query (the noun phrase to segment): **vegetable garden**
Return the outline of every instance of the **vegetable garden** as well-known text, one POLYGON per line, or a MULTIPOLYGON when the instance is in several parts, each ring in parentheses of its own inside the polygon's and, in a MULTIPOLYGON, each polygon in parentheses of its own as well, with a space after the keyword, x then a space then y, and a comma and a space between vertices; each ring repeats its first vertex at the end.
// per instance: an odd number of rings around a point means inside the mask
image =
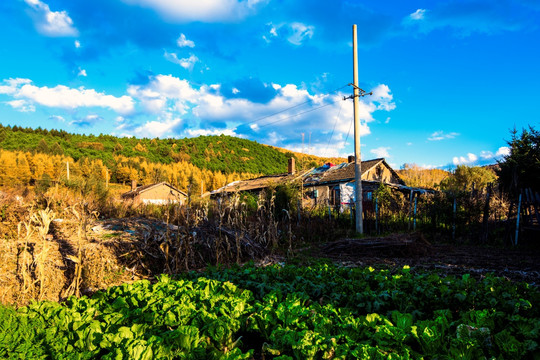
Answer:
POLYGON ((349 268, 319 263, 308 267, 285 265, 209 268, 203 272, 191 272, 176 276, 162 275, 154 283, 144 280, 126 284, 95 293, 92 297, 70 298, 61 304, 53 302, 35 302, 18 310, 0 306, 0 357, 34 359, 283 359, 507 359, 540 358, 538 343, 540 328, 540 290, 525 283, 515 283, 491 275, 475 278, 468 275, 456 277, 415 270, 406 266, 398 270, 366 268, 349 268))

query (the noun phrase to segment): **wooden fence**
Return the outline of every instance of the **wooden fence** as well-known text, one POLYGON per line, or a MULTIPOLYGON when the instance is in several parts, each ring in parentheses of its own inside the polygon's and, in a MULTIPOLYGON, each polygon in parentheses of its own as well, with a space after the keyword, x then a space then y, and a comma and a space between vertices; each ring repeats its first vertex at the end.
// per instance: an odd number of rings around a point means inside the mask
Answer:
MULTIPOLYGON (((484 243, 502 242, 515 245, 519 242, 540 239, 540 194, 529 189, 522 189, 517 197, 512 198, 498 189, 488 186, 484 191, 437 192, 432 194, 413 191, 406 193, 394 193, 391 197, 380 199, 374 195, 370 202, 364 202, 364 232, 369 235, 381 235, 387 233, 413 231, 419 230, 445 240, 484 243)), ((350 211, 340 212, 338 208, 326 205, 325 217, 346 225, 349 219, 352 227, 354 216, 350 211)), ((322 213, 319 208, 318 214, 322 213)))

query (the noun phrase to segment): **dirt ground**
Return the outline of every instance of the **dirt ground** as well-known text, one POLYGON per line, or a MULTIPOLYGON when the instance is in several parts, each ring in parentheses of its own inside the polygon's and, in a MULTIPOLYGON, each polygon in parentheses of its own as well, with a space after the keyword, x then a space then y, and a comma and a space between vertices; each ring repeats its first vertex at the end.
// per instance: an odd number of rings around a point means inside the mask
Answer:
POLYGON ((514 248, 504 248, 481 246, 442 244, 430 244, 419 234, 401 234, 382 238, 360 239, 345 239, 316 246, 310 250, 304 249, 303 253, 312 256, 330 259, 336 263, 347 266, 400 267, 407 265, 421 269, 436 270, 443 274, 460 275, 467 273, 479 277, 489 273, 515 281, 524 281, 536 286, 540 286, 540 247, 514 248))

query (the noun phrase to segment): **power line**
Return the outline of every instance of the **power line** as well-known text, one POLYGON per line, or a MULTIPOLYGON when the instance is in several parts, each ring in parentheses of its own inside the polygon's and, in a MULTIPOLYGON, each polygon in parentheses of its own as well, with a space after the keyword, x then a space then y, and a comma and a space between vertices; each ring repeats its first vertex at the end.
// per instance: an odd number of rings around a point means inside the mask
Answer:
POLYGON ((275 121, 259 126, 259 128, 262 128, 282 121, 287 120, 294 117, 318 110, 325 107, 332 105, 338 101, 333 101, 331 102, 321 106, 292 115, 275 121))
MULTIPOLYGON (((312 100, 310 99, 302 103, 295 105, 292 106, 279 111, 259 118, 242 124, 243 125, 248 125, 274 116, 290 110, 301 106, 311 102, 312 100)), ((327 93, 323 94, 324 95, 329 95, 338 91, 350 85, 348 84, 345 85, 340 87, 327 93)), ((263 127, 269 125, 267 124, 264 125, 260 127, 263 127)), ((303 114, 301 113, 300 113, 296 115, 303 114)), ((295 116, 294 114, 293 117, 295 116)))
POLYGON ((329 139, 328 142, 327 146, 324 152, 325 156, 327 153, 327 151, 333 136, 337 123, 339 119, 343 104, 343 102, 342 101, 339 109, 338 114, 334 123, 334 125, 329 139))
POLYGON ((350 125, 348 131, 345 141, 345 145, 347 141, 352 127, 353 122, 354 124, 354 119, 351 119, 350 125))

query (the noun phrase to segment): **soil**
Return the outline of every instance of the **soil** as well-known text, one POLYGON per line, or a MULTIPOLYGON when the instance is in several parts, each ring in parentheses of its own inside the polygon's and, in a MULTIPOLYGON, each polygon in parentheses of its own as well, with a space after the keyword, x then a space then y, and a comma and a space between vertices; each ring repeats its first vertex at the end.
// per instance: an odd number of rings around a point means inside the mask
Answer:
POLYGON ((540 248, 536 247, 507 248, 456 244, 431 244, 424 239, 421 234, 402 234, 380 238, 344 239, 319 245, 309 249, 303 249, 302 253, 312 257, 329 259, 338 264, 346 266, 365 266, 398 268, 407 265, 420 269, 436 270, 443 274, 460 276, 466 272, 476 277, 482 277, 489 273, 515 281, 528 283, 534 286, 540 286, 540 248))

